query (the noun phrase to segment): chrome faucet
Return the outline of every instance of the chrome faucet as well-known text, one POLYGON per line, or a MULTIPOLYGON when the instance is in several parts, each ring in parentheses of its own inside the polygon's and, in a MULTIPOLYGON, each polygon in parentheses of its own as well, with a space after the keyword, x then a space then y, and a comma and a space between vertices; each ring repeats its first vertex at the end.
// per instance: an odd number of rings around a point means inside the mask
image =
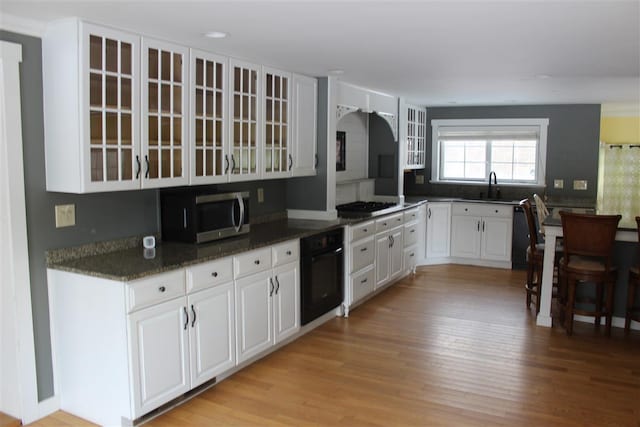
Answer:
POLYGON ((493 171, 491 171, 489 175, 488 189, 487 198, 490 199, 493 197, 492 192, 492 175, 493 177, 493 184, 496 185, 497 185, 497 180, 496 173, 493 171))

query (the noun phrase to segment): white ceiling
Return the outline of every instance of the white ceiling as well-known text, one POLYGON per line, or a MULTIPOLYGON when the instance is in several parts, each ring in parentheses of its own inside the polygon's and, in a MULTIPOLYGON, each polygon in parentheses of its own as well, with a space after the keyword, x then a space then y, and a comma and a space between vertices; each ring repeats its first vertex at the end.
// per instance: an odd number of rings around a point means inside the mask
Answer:
POLYGON ((11 29, 9 23, 22 20, 44 22, 68 16, 78 16, 94 22, 153 36, 214 52, 315 76, 326 76, 333 69, 345 70, 339 78, 345 81, 407 98, 413 102, 429 106, 564 103, 617 103, 640 104, 640 0, 534 1, 509 0, 495 1, 305 1, 139 1, 135 2, 2 0, 3 27, 11 29), (228 32, 229 38, 218 40, 205 38, 202 34, 213 30, 228 32))

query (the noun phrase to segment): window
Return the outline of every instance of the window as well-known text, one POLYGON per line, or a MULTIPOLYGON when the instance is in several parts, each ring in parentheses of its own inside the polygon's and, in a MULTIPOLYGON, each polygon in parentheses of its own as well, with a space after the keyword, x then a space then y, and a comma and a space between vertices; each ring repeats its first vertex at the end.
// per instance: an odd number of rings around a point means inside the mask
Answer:
POLYGON ((548 119, 470 119, 466 120, 432 120, 432 182, 486 182, 491 171, 495 172, 500 184, 545 185, 546 140, 548 119))

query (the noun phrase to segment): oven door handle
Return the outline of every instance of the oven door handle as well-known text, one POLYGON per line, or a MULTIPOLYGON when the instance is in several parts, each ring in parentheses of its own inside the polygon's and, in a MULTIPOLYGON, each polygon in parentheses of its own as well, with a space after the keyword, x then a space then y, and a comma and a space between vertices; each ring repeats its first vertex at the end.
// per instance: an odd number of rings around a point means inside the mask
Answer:
POLYGON ((343 248, 341 247, 334 250, 327 252, 322 253, 316 256, 312 256, 310 261, 315 262, 317 259, 322 258, 328 256, 334 256, 342 253, 343 252, 343 248))

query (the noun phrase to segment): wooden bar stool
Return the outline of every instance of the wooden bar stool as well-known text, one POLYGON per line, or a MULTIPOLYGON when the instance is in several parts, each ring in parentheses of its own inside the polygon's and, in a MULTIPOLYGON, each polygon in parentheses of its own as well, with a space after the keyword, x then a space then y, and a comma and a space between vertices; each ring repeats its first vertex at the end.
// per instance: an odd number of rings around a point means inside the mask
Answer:
MULTIPOLYGON (((529 199, 524 199, 519 202, 519 206, 523 208, 527 222, 528 228, 529 245, 527 249, 527 273, 525 286, 526 296, 526 307, 529 308, 531 304, 532 296, 535 296, 536 306, 536 315, 540 310, 540 294, 541 290, 539 284, 541 283, 545 243, 538 243, 538 235, 531 203, 529 199)), ((561 253, 563 249, 560 247, 556 247, 556 254, 561 253)), ((559 258, 556 255, 556 262, 559 258)))
POLYGON ((614 288, 617 272, 616 268, 612 264, 612 252, 618 225, 622 215, 601 215, 579 214, 564 211, 560 211, 564 240, 564 256, 560 263, 561 280, 566 287, 565 320, 565 327, 568 335, 572 335, 574 314, 594 316, 596 326, 600 326, 601 316, 606 318, 606 336, 610 335, 613 304, 614 288), (576 300, 576 287, 587 283, 596 283, 596 295, 595 299, 588 298, 576 300), (593 310, 578 309, 574 306, 576 302, 583 303, 589 303, 595 306, 593 310))
POLYGON ((635 218, 637 224, 639 245, 638 252, 638 263, 635 267, 631 267, 630 270, 627 298, 627 304, 625 320, 625 333, 628 333, 630 329, 630 325, 632 320, 640 322, 640 302, 635 305, 635 299, 637 290, 640 285, 640 215, 635 218))

